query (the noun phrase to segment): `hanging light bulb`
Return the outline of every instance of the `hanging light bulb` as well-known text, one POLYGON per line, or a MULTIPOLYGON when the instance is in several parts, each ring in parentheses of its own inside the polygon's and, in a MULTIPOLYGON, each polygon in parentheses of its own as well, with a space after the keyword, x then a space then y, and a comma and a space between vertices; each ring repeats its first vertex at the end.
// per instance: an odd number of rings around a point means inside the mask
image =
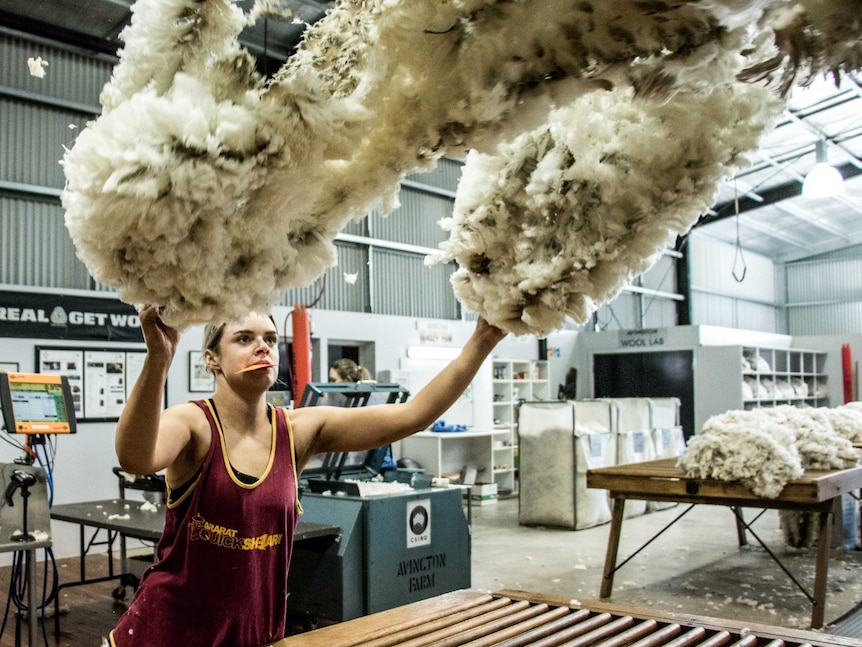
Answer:
POLYGON ((843 176, 836 168, 829 165, 827 161, 826 150, 826 143, 823 139, 816 143, 816 164, 804 179, 802 190, 803 197, 814 199, 833 197, 843 195, 845 191, 843 176))

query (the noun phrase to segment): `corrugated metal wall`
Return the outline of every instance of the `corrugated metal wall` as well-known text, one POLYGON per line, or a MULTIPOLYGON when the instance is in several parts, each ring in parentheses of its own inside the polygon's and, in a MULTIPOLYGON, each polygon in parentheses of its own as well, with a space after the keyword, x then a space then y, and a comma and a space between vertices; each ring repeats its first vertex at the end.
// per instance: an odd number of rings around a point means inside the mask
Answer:
POLYGON ((76 135, 86 123, 86 117, 59 108, 27 102, 0 96, 0 182, 27 185, 34 190, 57 195, 64 185, 63 171, 60 162, 65 148, 73 143, 76 135))
POLYGON ((862 297, 857 286, 862 285, 862 247, 856 246, 830 255, 820 257, 816 260, 789 264, 785 265, 787 301, 787 322, 789 334, 796 335, 837 334, 862 331, 862 297))
POLYGON ((0 86, 7 90, 14 90, 72 104, 78 104, 82 110, 87 110, 95 114, 99 109, 98 96, 104 84, 109 80, 114 61, 111 57, 95 54, 91 55, 60 45, 55 45, 37 37, 27 38, 0 29, 0 86), (38 78, 30 74, 27 64, 27 59, 40 57, 48 63, 44 78, 38 78))
POLYGON ((689 309, 692 324, 712 325, 768 332, 782 332, 779 315, 781 306, 776 295, 776 272, 772 260, 761 255, 745 251, 740 255, 734 246, 711 238, 695 229, 688 237, 687 248, 691 299, 689 309))
POLYGON ((453 295, 449 280, 454 269, 451 264, 428 267, 424 266, 424 257, 385 249, 379 249, 374 252, 372 264, 372 282, 376 285, 384 286, 384 290, 376 291, 373 296, 372 311, 379 314, 404 315, 444 319, 460 319, 460 308, 453 295))
POLYGON ((63 223, 63 212, 59 205, 37 200, 16 199, 0 195, 0 282, 7 284, 59 288, 86 287, 90 277, 85 267, 76 257, 74 247, 63 223))
POLYGON ((74 289, 104 289, 94 284, 85 267, 76 257, 74 247, 66 231, 58 195, 65 183, 60 163, 66 146, 71 145, 76 135, 98 109, 98 94, 110 75, 111 61, 102 55, 93 57, 37 39, 29 40, 11 33, 0 31, 0 192, 0 227, 2 231, 0 267, 0 282, 13 285, 74 289), (38 57, 48 62, 44 79, 30 75, 27 59, 38 57))
POLYGON ((376 211, 370 215, 368 225, 371 237, 389 241, 410 244, 430 248, 434 248, 447 237, 447 233, 442 230, 438 223, 443 218, 451 216, 454 199, 402 185, 399 195, 401 206, 384 218, 376 211))
POLYGON ((322 277, 309 286, 283 292, 280 304, 287 306, 315 304, 320 309, 357 312, 368 312, 370 308, 370 284, 368 279, 369 251, 368 246, 340 242, 336 242, 338 265, 327 270, 325 280, 322 277), (355 283, 350 283, 344 274, 357 274, 355 283))
POLYGON ((454 191, 460 179, 463 161, 442 158, 433 170, 423 173, 410 175, 407 179, 423 184, 450 191, 454 191))
MULTIPOLYGON (((0 28, 0 226, 2 230, 0 284, 104 291, 109 289, 94 282, 78 258, 64 225, 59 195, 65 182, 60 161, 77 134, 99 111, 98 95, 110 76, 115 60, 102 54, 88 54, 0 28), (48 62, 44 79, 31 75, 26 61, 37 56, 48 62)), ((287 305, 317 303, 317 307, 338 310, 458 319, 460 311, 448 283, 453 266, 424 267, 424 254, 386 250, 387 241, 434 249, 446 236, 436 222, 450 214, 462 164, 454 160, 442 160, 433 171, 412 176, 401 190, 401 207, 385 219, 374 213, 362 220, 349 223, 343 233, 370 239, 359 243, 337 241, 338 266, 329 270, 322 294, 323 281, 284 293, 281 303, 287 305), (353 283, 344 274, 357 276, 353 283)))

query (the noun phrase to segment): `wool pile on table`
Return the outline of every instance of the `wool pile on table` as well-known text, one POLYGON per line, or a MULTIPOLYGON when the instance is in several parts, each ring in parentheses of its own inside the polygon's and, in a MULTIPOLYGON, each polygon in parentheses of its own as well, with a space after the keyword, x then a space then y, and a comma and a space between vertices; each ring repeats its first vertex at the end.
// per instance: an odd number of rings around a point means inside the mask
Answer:
MULTIPOLYGON (((786 405, 741 411, 733 410, 709 418, 699 433, 692 437, 678 463, 690 477, 742 482, 760 497, 773 498, 778 496, 788 481, 801 477, 805 469, 825 470, 849 468, 859 464, 859 454, 853 444, 862 441, 862 408, 854 404, 831 408, 800 408, 786 405)), ((818 526, 814 514, 781 510, 780 514, 785 541, 789 546, 810 547, 816 543, 818 526)))

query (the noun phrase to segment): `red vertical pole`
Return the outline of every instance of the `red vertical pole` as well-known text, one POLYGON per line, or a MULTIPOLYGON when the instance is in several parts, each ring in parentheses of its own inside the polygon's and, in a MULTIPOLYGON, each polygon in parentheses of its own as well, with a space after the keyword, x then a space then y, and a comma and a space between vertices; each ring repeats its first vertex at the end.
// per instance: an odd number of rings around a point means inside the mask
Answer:
POLYGON ((844 400, 844 404, 853 401, 853 377, 852 354, 851 348, 849 344, 842 344, 842 351, 843 388, 844 400))
POLYGON ((305 305, 295 305, 292 315, 293 374, 292 395, 295 407, 299 407, 307 383, 311 381, 311 339, 309 315, 305 305))

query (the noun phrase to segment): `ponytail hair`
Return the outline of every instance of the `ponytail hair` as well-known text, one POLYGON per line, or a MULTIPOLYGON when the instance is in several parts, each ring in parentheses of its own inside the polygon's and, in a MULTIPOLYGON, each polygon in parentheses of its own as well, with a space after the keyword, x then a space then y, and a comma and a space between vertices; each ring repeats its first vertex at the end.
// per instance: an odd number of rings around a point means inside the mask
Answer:
POLYGON ((369 371, 364 367, 359 365, 350 358, 341 358, 333 363, 331 368, 335 370, 341 380, 355 383, 361 381, 367 381, 373 379, 369 371))

